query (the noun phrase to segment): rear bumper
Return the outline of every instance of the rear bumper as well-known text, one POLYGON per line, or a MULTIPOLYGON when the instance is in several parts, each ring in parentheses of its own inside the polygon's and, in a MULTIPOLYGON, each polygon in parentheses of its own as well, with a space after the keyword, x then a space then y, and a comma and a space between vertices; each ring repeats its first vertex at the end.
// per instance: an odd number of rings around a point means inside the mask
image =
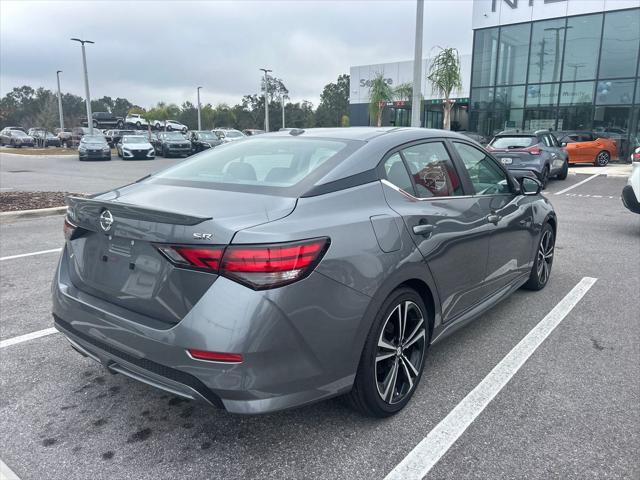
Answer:
POLYGON ((640 203, 638 201, 631 185, 627 185, 623 188, 621 197, 624 206, 629 210, 634 213, 640 214, 640 203))
POLYGON ((234 413, 251 414, 266 413, 298 406, 345 393, 351 389, 369 324, 363 317, 371 299, 316 272, 298 283, 269 291, 255 291, 220 276, 180 322, 169 328, 154 328, 135 320, 139 314, 99 299, 77 289, 69 280, 69 260, 65 247, 53 284, 53 313, 56 327, 67 336, 76 350, 97 360, 111 370, 184 397, 204 400, 234 413), (187 355, 187 348, 218 352, 241 353, 244 362, 236 364, 201 361, 187 355), (320 304, 312 299, 325 299, 320 304))
POLYGON ((133 379, 182 397, 194 400, 203 401, 217 407, 223 407, 220 399, 195 377, 175 369, 167 367, 143 358, 137 358, 110 345, 74 329, 69 323, 54 315, 54 327, 63 334, 74 349, 84 356, 89 357, 98 362, 113 373, 120 373, 133 379))

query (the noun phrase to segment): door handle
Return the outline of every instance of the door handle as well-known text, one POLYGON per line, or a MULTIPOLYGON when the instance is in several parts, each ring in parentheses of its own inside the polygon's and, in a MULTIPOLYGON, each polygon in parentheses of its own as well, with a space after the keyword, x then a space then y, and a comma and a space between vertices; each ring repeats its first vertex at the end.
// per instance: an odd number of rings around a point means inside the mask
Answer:
POLYGON ((413 226, 413 230, 414 234, 419 235, 429 235, 433 232, 434 228, 434 226, 430 224, 426 223, 422 223, 417 225, 413 226))
POLYGON ((500 215, 494 214, 489 214, 486 218, 489 223, 497 224, 502 218, 500 215))

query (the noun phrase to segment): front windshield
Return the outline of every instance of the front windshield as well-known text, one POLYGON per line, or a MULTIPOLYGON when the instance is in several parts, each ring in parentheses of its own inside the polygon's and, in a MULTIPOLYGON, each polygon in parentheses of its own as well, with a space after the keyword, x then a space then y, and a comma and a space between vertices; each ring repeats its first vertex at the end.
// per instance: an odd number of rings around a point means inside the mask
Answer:
POLYGON ((23 132, 18 130, 11 130, 11 134, 14 136, 19 137, 25 137, 28 135, 23 132))
POLYGON ((238 131, 229 131, 225 133, 228 138, 237 138, 245 136, 240 132, 238 131))
POLYGON ((198 132, 198 138, 204 140, 217 140, 217 138, 213 133, 209 132, 198 132))
POLYGON ((183 140, 185 139, 183 135, 181 133, 177 132, 165 132, 161 134, 164 139, 175 140, 183 140))
POLYGON ((145 143, 148 141, 146 137, 142 136, 136 136, 125 136, 122 138, 122 142, 125 143, 145 143))
POLYGON ((106 144, 106 140, 103 136, 95 135, 91 136, 89 135, 85 135, 82 139, 81 141, 85 143, 96 144, 106 144))
POLYGON ((305 139, 269 138, 228 144, 223 147, 208 150, 189 161, 180 164, 157 175, 155 178, 183 181, 210 183, 284 187, 292 186, 304 179, 325 162, 333 157, 346 147, 347 143, 340 141, 309 138, 305 139))

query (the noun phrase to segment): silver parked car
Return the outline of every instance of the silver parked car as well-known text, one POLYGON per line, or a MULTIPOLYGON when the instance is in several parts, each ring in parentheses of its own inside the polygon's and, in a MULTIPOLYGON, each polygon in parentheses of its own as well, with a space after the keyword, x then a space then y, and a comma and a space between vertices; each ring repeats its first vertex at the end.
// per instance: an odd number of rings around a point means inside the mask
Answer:
POLYGON ((560 145, 556 137, 548 129, 531 133, 512 131, 501 132, 494 137, 487 147, 501 162, 508 170, 522 170, 534 172, 545 189, 550 178, 555 177, 561 180, 566 180, 568 173, 568 154, 560 145))
POLYGON ((389 416, 403 408, 414 393, 425 368, 425 352, 433 344, 522 287, 539 290, 547 284, 553 262, 557 220, 550 202, 539 194, 541 183, 530 177, 515 178, 487 152, 465 136, 441 130, 399 128, 301 129, 261 135, 247 142, 234 142, 201 152, 189 160, 127 186, 89 198, 69 198, 64 230, 66 242, 53 283, 53 312, 55 324, 78 352, 102 363, 106 368, 186 398, 202 400, 236 413, 254 414, 276 411, 344 394, 366 415, 389 416))

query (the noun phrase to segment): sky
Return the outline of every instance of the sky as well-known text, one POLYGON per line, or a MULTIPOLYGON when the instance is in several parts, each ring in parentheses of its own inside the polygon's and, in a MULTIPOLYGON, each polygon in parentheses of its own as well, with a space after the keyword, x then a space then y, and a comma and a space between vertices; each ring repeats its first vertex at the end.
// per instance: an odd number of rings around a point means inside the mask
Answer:
MULTIPOLYGON (((302 0, 170 1, 158 0, 124 1, 79 0, 75 1, 41 0, 0 0, 0 97, 18 85, 56 89, 56 70, 61 70, 62 91, 84 96, 80 45, 69 40, 74 37, 92 40, 97 43, 86 46, 91 98, 122 97, 146 108, 160 101, 171 103, 196 102, 196 86, 202 86, 201 103, 239 103, 243 95, 258 92, 262 67, 270 68, 287 86, 292 101, 308 100, 317 105, 323 86, 349 70, 350 66, 408 60, 413 59, 416 0, 302 0)), ((425 0, 423 58, 436 46, 457 47, 462 55, 471 53, 472 41, 471 18, 472 0, 425 0)))

